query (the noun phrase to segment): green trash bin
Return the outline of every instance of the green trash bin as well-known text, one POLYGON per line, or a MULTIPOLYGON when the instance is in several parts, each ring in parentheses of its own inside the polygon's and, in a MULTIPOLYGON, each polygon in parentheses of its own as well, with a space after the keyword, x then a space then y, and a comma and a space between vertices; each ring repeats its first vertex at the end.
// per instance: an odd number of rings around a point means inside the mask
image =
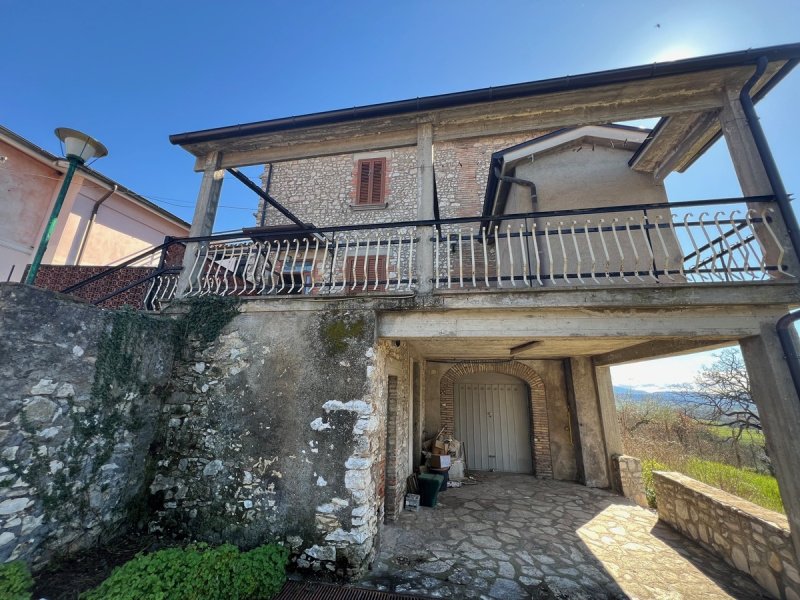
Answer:
POLYGON ((418 479, 420 490, 421 499, 420 500, 422 505, 428 507, 435 507, 437 503, 438 494, 444 480, 444 476, 427 473, 418 475, 418 479))

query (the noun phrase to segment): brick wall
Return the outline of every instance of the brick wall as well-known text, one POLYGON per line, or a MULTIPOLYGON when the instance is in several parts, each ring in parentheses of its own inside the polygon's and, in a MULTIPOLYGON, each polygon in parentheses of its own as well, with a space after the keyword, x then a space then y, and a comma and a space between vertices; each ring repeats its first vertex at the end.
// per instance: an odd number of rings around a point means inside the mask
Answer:
MULTIPOLYGON (((43 265, 39 268, 35 282, 36 287, 58 292, 107 270, 112 267, 97 265, 86 266, 66 265, 43 265)), ((105 296, 155 272, 155 267, 136 267, 132 266, 123 268, 94 282, 81 287, 70 293, 74 297, 93 302, 105 296)), ((151 285, 150 280, 123 292, 99 305, 105 308, 119 308, 126 305, 138 309, 143 309, 145 297, 151 285)), ((168 247, 164 259, 164 265, 178 267, 182 264, 185 248, 184 244, 175 244, 168 247)))
MULTIPOLYGON (((41 265, 35 281, 37 287, 59 292, 69 286, 101 273, 110 267, 104 266, 83 266, 41 265)), ((80 288, 71 293, 72 296, 91 302, 101 298, 112 292, 154 272, 155 267, 127 267, 80 288)), ((145 295, 150 286, 149 281, 132 288, 102 303, 104 308, 117 308, 127 305, 137 309, 143 309, 145 295)))
POLYGON ((783 515, 764 508, 681 474, 672 472, 653 472, 659 518, 718 556, 737 569, 749 574, 775 598, 800 598, 800 571, 790 535, 788 519, 783 515))

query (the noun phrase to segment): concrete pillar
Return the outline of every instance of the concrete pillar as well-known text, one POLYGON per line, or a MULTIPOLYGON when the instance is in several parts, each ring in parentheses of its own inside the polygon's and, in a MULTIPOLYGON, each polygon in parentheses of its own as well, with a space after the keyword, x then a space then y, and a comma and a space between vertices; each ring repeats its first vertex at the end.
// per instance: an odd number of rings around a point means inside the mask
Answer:
POLYGON ((800 400, 794 387, 783 350, 776 332, 774 323, 763 323, 760 335, 740 340, 740 345, 749 376, 752 396, 758 408, 769 454, 776 473, 782 499, 790 525, 796 555, 800 558, 800 470, 800 400))
MULTIPOLYGON (((417 219, 422 220, 434 219, 434 189, 432 123, 423 123, 418 125, 417 158, 418 180, 418 196, 417 219)), ((433 259, 434 255, 434 245, 430 238, 434 235, 434 227, 418 227, 417 236, 419 240, 416 251, 416 259, 415 264, 418 283, 417 288, 420 294, 430 293, 433 288, 432 278, 434 277, 433 259)))
MULTIPOLYGON (((742 192, 746 196, 772 195, 773 191, 738 96, 738 91, 726 90, 723 94, 723 105, 719 119, 729 152, 742 192)), ((787 250, 782 261, 789 266, 789 272, 797 273, 798 266, 789 236, 777 207, 771 206, 777 210, 770 214, 774 219, 772 227, 782 246, 787 250)), ((762 225, 756 225, 755 228, 764 252, 767 265, 776 265, 781 252, 768 230, 762 225)), ((759 213, 770 205, 754 203, 747 206, 759 213)), ((784 277, 779 273, 772 273, 771 277, 778 278, 784 277)))
MULTIPOLYGON (((201 237, 211 235, 213 228, 225 171, 220 169, 223 154, 219 152, 213 152, 206 156, 203 175, 190 230, 189 237, 201 237)), ((204 243, 188 243, 184 254, 183 265, 177 288, 176 297, 183 297, 191 282, 191 278, 196 277, 197 273, 191 273, 197 253, 204 247, 204 243)))
MULTIPOLYGON (((590 357, 571 357, 568 362, 568 375, 570 382, 570 400, 575 418, 577 433, 576 437, 580 447, 576 455, 579 462, 578 469, 586 486, 591 487, 605 488, 610 486, 609 467, 609 457, 606 446, 603 420, 594 367, 590 357)), ((606 408, 605 413, 610 413, 606 408)))
POLYGON ((612 458, 615 455, 620 455, 624 454, 617 416, 616 404, 611 375, 609 366, 595 367, 595 380, 597 389, 598 405, 603 432, 609 476, 609 484, 615 488, 615 479, 613 475, 614 470, 612 458))

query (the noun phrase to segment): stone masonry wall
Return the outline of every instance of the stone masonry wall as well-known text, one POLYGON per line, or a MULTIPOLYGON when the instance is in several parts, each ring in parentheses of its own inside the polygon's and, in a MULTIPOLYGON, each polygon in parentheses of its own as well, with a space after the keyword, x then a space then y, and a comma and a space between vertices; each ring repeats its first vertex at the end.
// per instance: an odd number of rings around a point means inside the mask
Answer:
POLYGON ((788 521, 784 515, 766 509, 678 473, 653 472, 659 518, 741 571, 748 573, 775 598, 794 600, 800 599, 800 572, 798 568, 797 556, 790 537, 788 521))
MULTIPOLYGON (((269 194, 303 220, 321 226, 391 222, 417 219, 417 180, 416 147, 406 147, 377 152, 328 156, 277 163, 273 165, 269 194), (385 207, 354 207, 356 184, 356 168, 358 160, 379 157, 387 158, 387 190, 385 207)), ((532 131, 515 135, 487 136, 434 144, 434 164, 441 217, 469 216, 481 214, 491 154, 548 132, 544 131, 532 131)), ((266 225, 284 224, 288 222, 273 208, 267 208, 266 225)), ((266 185, 268 170, 266 166, 261 182, 266 185)), ((260 222, 260 211, 255 217, 260 222)))
POLYGON ((640 506, 647 508, 648 504, 642 477, 642 468, 641 461, 637 458, 629 456, 616 454, 612 456, 612 487, 624 496, 633 500, 640 506))
POLYGON ((271 540, 283 540, 291 548, 298 567, 330 571, 349 578, 363 572, 372 557, 380 510, 374 461, 381 454, 385 439, 386 359, 374 349, 375 313, 370 310, 340 310, 329 305, 318 310, 250 311, 237 315, 209 347, 190 347, 173 374, 173 391, 165 406, 167 431, 151 493, 151 504, 157 508, 150 528, 215 542, 227 541, 250 547, 271 540))
POLYGON ((37 566, 54 555, 67 554, 113 536, 139 513, 148 467, 148 456, 156 433, 161 401, 173 360, 168 323, 154 317, 103 310, 68 297, 22 284, 0 284, 0 497, 0 562, 19 558, 37 566))

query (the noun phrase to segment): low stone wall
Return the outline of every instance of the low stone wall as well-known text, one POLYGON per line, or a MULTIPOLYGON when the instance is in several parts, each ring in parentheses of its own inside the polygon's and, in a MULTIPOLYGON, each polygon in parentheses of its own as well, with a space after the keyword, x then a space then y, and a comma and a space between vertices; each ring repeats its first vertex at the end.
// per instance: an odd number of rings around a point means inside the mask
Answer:
POLYGON ((749 574, 766 590, 777 599, 796 600, 800 597, 800 577, 797 558, 790 536, 788 521, 784 515, 766 509, 678 473, 653 472, 659 518, 720 557, 739 570, 749 574))
POLYGON ((136 518, 147 474, 149 450, 156 434, 162 395, 168 380, 173 358, 168 322, 149 316, 102 310, 67 297, 22 284, 0 284, 0 488, 0 562, 20 558, 36 566, 55 554, 66 554, 114 535, 118 529, 136 518))
POLYGON ((351 578, 363 572, 372 556, 379 510, 374 459, 380 456, 385 442, 386 358, 374 348, 375 312, 371 310, 338 310, 335 304, 318 304, 307 309, 276 310, 277 303, 264 303, 236 316, 209 346, 190 345, 173 373, 172 392, 164 408, 167 428, 152 489, 151 506, 157 508, 150 528, 216 543, 226 541, 246 547, 281 539, 290 547, 298 567, 329 571, 351 578))
POLYGON ((648 505, 644 484, 642 478, 642 468, 641 461, 637 458, 625 455, 612 455, 612 470, 613 488, 625 497, 631 499, 639 505, 646 508, 648 505))

